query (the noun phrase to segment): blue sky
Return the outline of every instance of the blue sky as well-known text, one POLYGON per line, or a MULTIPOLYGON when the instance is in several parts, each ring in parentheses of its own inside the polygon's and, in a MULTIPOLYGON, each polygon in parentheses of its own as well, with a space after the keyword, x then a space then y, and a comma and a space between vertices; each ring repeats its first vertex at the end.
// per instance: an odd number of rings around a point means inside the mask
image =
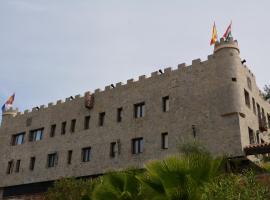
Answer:
POLYGON ((104 87, 112 83, 123 82, 130 78, 136 78, 140 75, 148 75, 153 71, 170 66, 174 68, 180 63, 191 64, 192 59, 200 58, 204 61, 213 50, 209 45, 212 24, 215 20, 220 37, 232 19, 233 22, 232 35, 238 40, 241 52, 241 57, 247 60, 247 64, 256 76, 259 87, 269 84, 270 65, 267 58, 270 57, 270 28, 269 23, 270 15, 269 11, 270 1, 265 0, 255 1, 250 0, 226 1, 208 0, 200 1, 190 0, 186 1, 174 0, 122 0, 107 1, 103 0, 1 0, 0 4, 0 102, 1 106, 14 91, 16 95, 14 106, 22 110, 27 109, 78 94, 82 94, 86 91, 104 87))

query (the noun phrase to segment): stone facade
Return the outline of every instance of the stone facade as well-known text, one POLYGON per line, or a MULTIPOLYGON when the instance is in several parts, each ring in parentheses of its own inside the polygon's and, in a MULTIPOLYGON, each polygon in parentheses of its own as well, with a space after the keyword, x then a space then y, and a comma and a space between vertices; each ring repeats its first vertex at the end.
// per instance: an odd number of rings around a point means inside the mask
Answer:
MULTIPOLYGON (((192 61, 192 65, 179 64, 177 69, 166 68, 163 73, 153 72, 150 77, 142 76, 137 80, 129 79, 126 84, 118 83, 113 87, 108 85, 103 92, 98 89, 93 93, 86 92, 83 97, 78 95, 73 98, 67 98, 65 102, 59 101, 55 104, 51 103, 47 106, 43 106, 21 113, 16 110, 10 110, 4 113, 0 130, 0 150, 1 154, 0 163, 0 186, 3 190, 7 187, 51 181, 64 177, 80 177, 101 174, 111 169, 120 169, 132 166, 143 167, 144 163, 152 159, 161 159, 167 156, 178 152, 178 144, 184 141, 194 137, 206 146, 214 155, 244 156, 243 148, 250 144, 249 128, 254 131, 255 143, 257 137, 255 132, 259 129, 258 110, 254 113, 252 99, 263 109, 268 123, 267 114, 270 115, 270 104, 263 100, 254 76, 246 66, 241 62, 237 41, 232 40, 216 43, 213 55, 209 55, 205 62, 198 59, 192 61), (141 153, 132 154, 132 142, 133 138, 143 138, 143 148, 141 153), (29 141, 31 130, 43 129, 42 139, 38 141, 29 141), (89 162, 82 162, 82 149, 86 147, 91 147, 91 157, 89 162), (134 118, 135 105, 139 103, 144 103, 143 117, 134 118), (57 153, 57 162, 55 166, 48 167, 48 154, 57 153), (24 143, 19 145, 14 145, 14 135, 24 132, 24 143), (162 133, 168 133, 168 148, 162 149, 162 133), (169 98, 169 110, 163 111, 163 97, 169 98), (117 145, 115 158, 110 156, 112 141, 117 145), (29 170, 31 157, 35 157, 34 170, 29 170), (246 104, 244 91, 249 94, 250 107, 246 104), (85 129, 85 120, 86 116, 90 116, 89 128, 85 129), (62 122, 66 122, 66 134, 61 134, 62 122), (119 113, 117 113, 118 108, 122 108, 121 117, 121 122, 117 121, 119 113), (52 125, 56 125, 55 135, 51 137, 52 125), (87 99, 92 101, 93 106, 85 107, 87 99), (20 160, 19 172, 16 172, 16 160, 20 160), (75 130, 71 131, 72 121, 76 119, 75 130), (13 161, 13 165, 7 174, 8 163, 13 161), (100 119, 104 118, 104 124, 100 127, 100 119), (72 157, 67 155, 72 151, 72 157), (105 113, 102 118, 101 113, 105 113)), ((263 141, 268 142, 267 130, 258 134, 259 142, 263 141)))

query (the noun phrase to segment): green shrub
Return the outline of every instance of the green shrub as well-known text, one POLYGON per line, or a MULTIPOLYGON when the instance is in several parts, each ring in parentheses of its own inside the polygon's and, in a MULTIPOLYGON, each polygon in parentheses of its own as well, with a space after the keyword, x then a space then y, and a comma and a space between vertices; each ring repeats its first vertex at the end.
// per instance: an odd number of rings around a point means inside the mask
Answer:
POLYGON ((87 180, 71 178, 64 178, 66 179, 61 179, 55 182, 53 187, 49 188, 49 189, 45 196, 45 200, 91 200, 92 192, 97 184, 98 182, 98 178, 97 180, 93 180, 87 179, 87 180))
POLYGON ((259 183, 256 179, 254 173, 251 171, 244 173, 243 175, 229 174, 225 174, 218 177, 212 182, 206 185, 202 196, 202 200, 265 200, 270 199, 270 192, 268 187, 259 183))

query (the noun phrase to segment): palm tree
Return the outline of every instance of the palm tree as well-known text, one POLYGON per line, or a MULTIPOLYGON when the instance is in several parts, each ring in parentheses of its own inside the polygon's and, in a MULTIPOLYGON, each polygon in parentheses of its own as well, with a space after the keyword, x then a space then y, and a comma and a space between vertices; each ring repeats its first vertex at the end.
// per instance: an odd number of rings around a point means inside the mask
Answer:
POLYGON ((133 169, 127 169, 129 170, 118 172, 110 172, 103 176, 100 185, 96 187, 96 188, 93 193, 93 199, 98 200, 142 200, 140 183, 138 179, 136 177, 137 174, 142 173, 137 170, 133 169))
POLYGON ((162 161, 152 161, 146 165, 146 173, 142 176, 137 176, 142 183, 143 193, 148 195, 144 199, 155 200, 200 200, 204 184, 209 182, 216 176, 217 176, 223 160, 222 158, 214 158, 209 154, 205 152, 194 151, 190 151, 183 155, 178 155, 170 157, 162 161))

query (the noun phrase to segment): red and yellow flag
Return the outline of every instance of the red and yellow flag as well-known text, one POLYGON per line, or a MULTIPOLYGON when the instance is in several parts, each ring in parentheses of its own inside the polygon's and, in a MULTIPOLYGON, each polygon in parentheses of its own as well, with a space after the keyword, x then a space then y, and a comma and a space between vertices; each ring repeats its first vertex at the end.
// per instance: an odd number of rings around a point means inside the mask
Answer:
POLYGON ((216 44, 215 43, 217 40, 217 32, 215 24, 215 22, 212 29, 212 36, 211 38, 210 45, 216 44))
POLYGON ((6 102, 6 104, 8 104, 12 105, 15 98, 15 93, 11 96, 10 96, 6 102))
POLYGON ((232 37, 231 28, 232 24, 232 20, 231 22, 227 29, 226 30, 226 31, 223 36, 224 39, 227 40, 231 37, 232 37))

